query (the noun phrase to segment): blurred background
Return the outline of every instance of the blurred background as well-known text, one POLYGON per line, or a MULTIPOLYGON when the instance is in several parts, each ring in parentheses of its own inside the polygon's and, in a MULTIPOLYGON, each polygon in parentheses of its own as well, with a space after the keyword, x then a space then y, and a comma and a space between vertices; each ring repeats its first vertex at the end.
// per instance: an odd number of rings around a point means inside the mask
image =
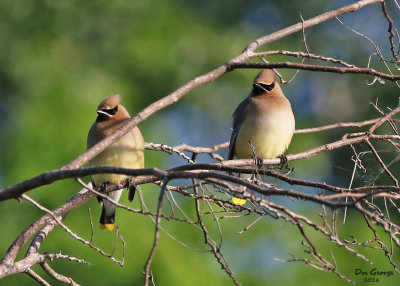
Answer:
MULTIPOLYGON (((122 94, 123 102, 132 115, 178 88, 192 78, 209 71, 238 55, 250 41, 301 21, 300 14, 305 19, 356 1, 329 1, 181 0, 156 1, 152 0, 95 0, 16 0, 0 2, 0 187, 5 187, 66 164, 86 150, 87 133, 96 116, 96 107, 108 94, 122 94)), ((240 236, 239 232, 257 217, 222 220, 224 236, 222 250, 238 279, 243 285, 292 284, 316 285, 349 285, 333 274, 319 271, 300 263, 281 263, 274 258, 291 259, 290 254, 306 257, 299 233, 289 224, 266 217, 240 236)), ((177 103, 155 114, 139 126, 146 141, 171 145, 183 143, 196 146, 208 146, 228 141, 231 133, 231 116, 235 108, 249 93, 256 70, 235 70, 209 84, 192 91, 177 103)), ((369 84, 374 78, 362 75, 344 75, 301 71, 291 84, 282 87, 293 106, 297 129, 339 122, 356 121, 378 117, 379 113, 369 103, 376 102, 386 112, 399 104, 399 90, 393 82, 369 84)), ((64 261, 51 262, 55 269, 84 285, 143 285, 142 271, 151 247, 154 233, 154 225, 150 218, 117 210, 117 222, 127 244, 124 268, 120 267, 68 236, 63 230, 57 229, 45 240, 40 252, 60 252, 90 261, 90 266, 64 261)), ((202 233, 184 224, 162 221, 166 230, 195 250, 183 246, 163 233, 151 267, 158 285, 233 285, 204 243, 202 233)), ((334 19, 306 30, 307 43, 311 53, 338 58, 360 66, 366 66, 370 55, 376 50, 369 41, 355 34, 334 19)), ((296 168, 292 176, 348 187, 353 169, 350 149, 342 149, 290 164, 296 168)), ((18 234, 43 213, 28 203, 12 200, 0 203, 0 251, 1 257, 18 234)), ((391 58, 386 22, 378 4, 339 18, 347 25, 373 39, 386 58, 391 58)), ((36 189, 28 194, 50 209, 55 208, 80 190, 80 186, 72 179, 36 189)), ((370 265, 315 235, 314 239, 320 251, 329 256, 333 250, 340 272, 361 283, 361 278, 353 276, 355 268, 370 269, 370 265)), ((101 209, 94 200, 69 214, 65 222, 71 229, 85 238, 90 239, 89 207, 96 225, 101 209)), ((287 153, 298 153, 341 138, 344 130, 295 136, 287 153)), ((146 151, 146 166, 166 169, 186 162, 176 157, 157 152, 146 151)), ((362 239, 371 238, 370 229, 359 226, 360 217, 351 213, 346 223, 337 225, 344 235, 350 231, 362 239)), ((301 33, 297 33, 270 45, 261 50, 304 50, 301 33)), ((357 173, 355 185, 390 182, 372 162, 368 173, 357 173)), ((94 243, 110 253, 114 245, 114 233, 99 231, 96 226, 94 243)), ((393 270, 382 252, 364 250, 380 270, 393 270)), ((141 187, 149 207, 155 207, 160 188, 150 185, 141 187)), ((315 219, 321 208, 315 204, 301 202, 290 205, 315 219)), ((3 278, 2 285, 24 285, 35 283, 26 274, 3 278)), ((176 197, 187 212, 194 216, 193 201, 176 197)), ((396 24, 400 13, 389 0, 388 9, 396 24)), ((398 285, 398 274, 384 280, 385 285, 398 285)), ((373 55, 371 65, 383 71, 384 65, 373 55)), ((287 80, 294 74, 295 70, 279 70, 287 80)), ((116 256, 121 258, 121 245, 117 243, 116 256)), ((270 57, 270 61, 289 60, 282 57, 270 57)), ((129 204, 124 194, 121 203, 129 204)), ((226 159, 227 149, 220 152, 226 159)), ((140 207, 136 199, 132 207, 140 207)))

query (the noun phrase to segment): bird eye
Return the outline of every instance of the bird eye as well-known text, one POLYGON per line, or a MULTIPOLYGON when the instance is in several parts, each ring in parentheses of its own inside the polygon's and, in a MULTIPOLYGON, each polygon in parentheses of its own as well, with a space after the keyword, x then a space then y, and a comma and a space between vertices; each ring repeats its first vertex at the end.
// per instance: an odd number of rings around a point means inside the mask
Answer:
POLYGON ((263 94, 266 92, 269 92, 273 90, 275 86, 275 80, 274 82, 270 84, 258 83, 253 83, 253 93, 255 96, 263 94))
POLYGON ((264 84, 260 83, 260 85, 264 88, 265 88, 266 91, 272 91, 274 89, 275 85, 275 80, 274 82, 268 85, 269 84, 264 84))

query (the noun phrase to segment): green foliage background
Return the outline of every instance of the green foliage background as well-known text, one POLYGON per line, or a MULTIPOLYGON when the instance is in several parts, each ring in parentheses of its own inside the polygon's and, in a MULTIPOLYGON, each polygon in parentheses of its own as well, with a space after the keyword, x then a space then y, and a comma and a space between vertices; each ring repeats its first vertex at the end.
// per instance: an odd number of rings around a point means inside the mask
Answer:
MULTIPOLYGON (((274 1, 212 0, 196 1, 170 0, 166 1, 144 0, 132 1, 16 0, 0 2, 0 148, 0 186, 4 187, 66 164, 85 150, 87 133, 96 116, 95 109, 100 101, 109 94, 118 93, 123 96, 123 103, 132 114, 171 92, 193 77, 208 71, 239 54, 249 41, 300 21, 299 12, 306 19, 325 11, 345 5, 349 1, 274 1)), ((247 226, 255 217, 222 220, 224 236, 222 249, 242 285, 294 285, 322 285, 348 285, 333 274, 318 271, 301 263, 283 263, 275 261, 275 257, 289 259, 291 253, 301 257, 306 256, 298 232, 288 224, 266 218, 240 236, 236 233, 247 226)), ((230 117, 235 107, 249 93, 251 80, 258 71, 236 70, 210 84, 196 89, 176 104, 158 113, 140 125, 146 141, 172 145, 184 142, 196 146, 206 146, 228 141, 230 134, 230 117)), ((292 103, 298 129, 342 121, 355 121, 379 116, 368 103, 379 98, 379 106, 396 106, 399 92, 393 83, 366 85, 370 77, 301 72, 292 84, 282 87, 292 103)), ((55 230, 43 244, 41 251, 65 253, 90 261, 90 266, 61 260, 52 262, 54 269, 84 285, 142 285, 142 271, 153 240, 154 225, 150 218, 118 210, 118 224, 127 244, 124 268, 120 267, 69 237, 60 229, 55 230)), ((163 227, 177 238, 201 252, 184 247, 163 233, 153 263, 153 272, 157 285, 232 285, 231 281, 205 247, 201 232, 183 224, 163 221, 163 227)), ((375 48, 364 39, 355 35, 335 20, 307 30, 307 42, 312 52, 343 59, 364 66, 375 48)), ((349 150, 341 150, 292 164, 297 168, 293 176, 305 179, 314 179, 347 186, 353 169, 349 150)), ((1 256, 20 232, 44 213, 27 203, 13 200, 0 203, 0 252, 1 256)), ((362 279, 354 276, 355 268, 370 269, 375 266, 382 270, 392 269, 381 251, 364 251, 377 265, 370 266, 320 237, 312 235, 321 252, 328 256, 333 250, 340 271, 362 284, 362 279)), ((340 18, 348 25, 374 38, 388 56, 386 24, 377 5, 340 18)), ((80 186, 71 179, 30 191, 29 195, 48 208, 55 208, 80 190, 80 186)), ((69 214, 65 222, 74 231, 89 240, 90 234, 88 211, 90 207, 96 222, 100 212, 100 208, 94 200, 69 214)), ((299 152, 339 138, 340 133, 329 132, 316 135, 295 135, 288 153, 299 152)), ((179 159, 155 152, 146 152, 146 166, 164 168, 184 163, 179 159)), ((362 218, 351 213, 347 223, 339 226, 342 233, 350 233, 365 239, 371 238, 371 233, 358 223, 362 218)), ((298 33, 271 45, 267 49, 303 50, 302 35, 298 33)), ((110 252, 114 244, 114 234, 95 229, 95 244, 110 252)), ((313 203, 290 204, 294 209, 316 218, 321 209, 313 203)), ((24 285, 35 283, 26 274, 3 278, 1 285, 24 285)), ((150 206, 154 207, 159 191, 155 186, 143 186, 143 193, 150 206)), ((188 213, 193 215, 193 202, 177 197, 188 213)), ((398 285, 398 274, 394 277, 384 278, 384 285, 398 285)), ((356 179, 356 185, 372 179, 361 174, 356 179)), ((121 257, 121 246, 117 242, 116 255, 121 257)), ((295 71, 281 70, 286 77, 295 71)), ((373 61, 377 69, 383 66, 377 61, 373 61)), ((369 171, 376 174, 376 164, 369 171)), ((213 228, 213 236, 218 237, 217 230, 213 228)), ((136 198, 133 207, 140 207, 136 198)), ((378 183, 386 180, 378 176, 378 183)), ((128 203, 125 195, 121 203, 128 203)))

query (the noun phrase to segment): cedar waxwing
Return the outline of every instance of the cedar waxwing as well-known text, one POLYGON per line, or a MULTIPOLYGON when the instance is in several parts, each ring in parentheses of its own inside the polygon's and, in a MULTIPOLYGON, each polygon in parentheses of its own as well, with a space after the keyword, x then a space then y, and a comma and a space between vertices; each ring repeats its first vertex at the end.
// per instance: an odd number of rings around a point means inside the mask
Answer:
MULTIPOLYGON (((233 114, 233 130, 230 141, 229 154, 228 160, 232 160, 235 154, 238 159, 247 159, 253 157, 253 149, 256 157, 263 159, 267 159, 274 158, 284 153, 290 143, 295 127, 295 121, 290 102, 284 95, 277 81, 276 83, 274 72, 269 69, 263 69, 255 78, 253 82, 253 88, 248 97, 239 104, 233 114)), ((233 203, 243 205, 246 200, 233 197, 233 203)))
MULTIPOLYGON (((125 135, 109 146, 105 150, 89 161, 89 166, 113 166, 136 169, 140 168, 144 168, 144 139, 138 127, 135 127, 125 135)), ((121 99, 119 95, 111 95, 101 102, 97 109, 97 118, 89 132, 87 140, 87 147, 88 149, 103 139, 110 135, 124 124, 130 117, 129 113, 120 103, 121 99)), ((100 228, 112 231, 114 227, 115 213, 116 206, 104 199, 98 198, 103 207, 100 219, 100 228)), ((92 175, 92 181, 95 186, 100 186, 111 183, 118 184, 128 177, 121 174, 109 174, 100 174, 92 175)), ((111 192, 107 195, 116 202, 119 201, 123 189, 111 192)), ((132 201, 135 188, 130 186, 129 200, 132 201)))

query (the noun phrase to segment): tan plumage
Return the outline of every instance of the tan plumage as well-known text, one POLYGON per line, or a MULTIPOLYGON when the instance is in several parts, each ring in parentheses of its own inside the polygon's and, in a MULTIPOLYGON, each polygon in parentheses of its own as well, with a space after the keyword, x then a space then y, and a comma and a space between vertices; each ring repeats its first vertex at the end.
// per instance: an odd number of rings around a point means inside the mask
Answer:
MULTIPOLYGON (((273 158, 283 154, 290 143, 295 129, 295 120, 290 103, 283 93, 278 83, 275 79, 274 72, 268 69, 263 69, 256 77, 253 82, 253 88, 248 97, 240 103, 233 114, 233 131, 231 136, 229 152, 228 158, 231 159, 235 156, 240 159, 252 158, 254 147, 254 152, 257 157, 263 159, 273 158)), ((236 200, 239 203, 244 203, 244 200, 240 201, 236 200)))
MULTIPOLYGON (((89 166, 114 166, 128 168, 144 168, 144 142, 143 137, 139 129, 136 127, 129 132, 105 149, 105 150, 89 161, 89 166)), ((111 95, 101 102, 97 110, 98 115, 88 134, 87 145, 88 149, 103 139, 110 135, 124 124, 130 117, 129 113, 120 103, 120 95, 111 95)), ((104 229, 113 230, 115 217, 115 206, 106 200, 100 199, 103 204, 103 208, 100 220, 100 228, 104 229)), ((121 183, 126 177, 125 175, 113 174, 98 174, 92 176, 92 181, 95 186, 101 186, 108 183, 121 183)), ((108 194, 114 201, 118 202, 123 190, 118 190, 108 194)), ((130 200, 133 199, 133 193, 130 193, 130 200)))

